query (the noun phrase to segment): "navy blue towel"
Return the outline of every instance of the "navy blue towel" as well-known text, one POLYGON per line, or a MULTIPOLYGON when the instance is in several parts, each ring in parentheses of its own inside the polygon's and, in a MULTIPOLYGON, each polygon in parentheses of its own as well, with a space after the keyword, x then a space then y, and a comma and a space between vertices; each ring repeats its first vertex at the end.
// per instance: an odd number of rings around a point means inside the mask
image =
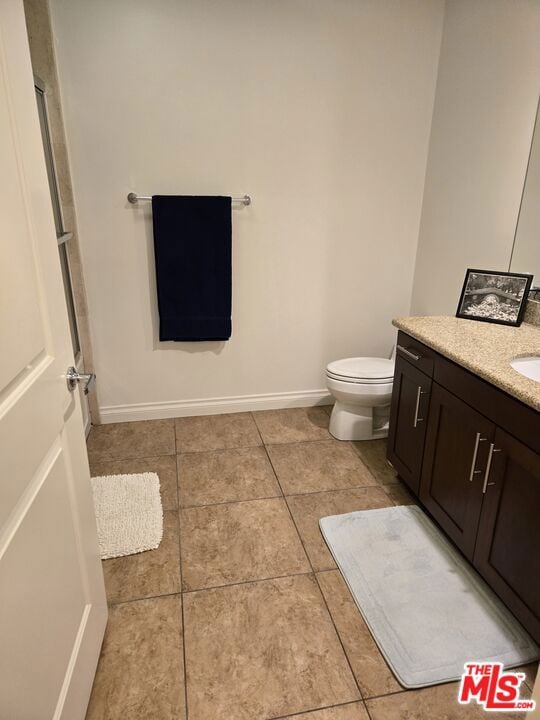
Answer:
POLYGON ((218 196, 158 196, 152 196, 154 243, 160 328, 159 337, 161 341, 187 341, 228 340, 231 335, 232 236, 231 223, 231 198, 218 196))

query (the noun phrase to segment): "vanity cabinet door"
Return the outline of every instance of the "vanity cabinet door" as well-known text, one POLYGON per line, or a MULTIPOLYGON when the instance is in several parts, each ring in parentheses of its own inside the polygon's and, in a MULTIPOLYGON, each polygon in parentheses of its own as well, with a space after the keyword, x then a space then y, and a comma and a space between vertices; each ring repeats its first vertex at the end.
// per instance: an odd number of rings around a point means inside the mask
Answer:
POLYGON ((540 641, 540 456, 498 427, 495 435, 490 472, 486 484, 477 542, 473 563, 480 573, 528 630, 536 641, 540 641))
POLYGON ((395 366, 387 454, 388 459, 401 477, 415 494, 418 494, 427 418, 429 407, 429 398, 432 381, 422 372, 398 355, 395 366))
POLYGON ((468 559, 472 561, 483 497, 482 486, 487 464, 489 447, 494 436, 495 426, 465 403, 436 383, 433 383, 429 421, 428 425, 420 491, 420 499, 428 511, 468 559))

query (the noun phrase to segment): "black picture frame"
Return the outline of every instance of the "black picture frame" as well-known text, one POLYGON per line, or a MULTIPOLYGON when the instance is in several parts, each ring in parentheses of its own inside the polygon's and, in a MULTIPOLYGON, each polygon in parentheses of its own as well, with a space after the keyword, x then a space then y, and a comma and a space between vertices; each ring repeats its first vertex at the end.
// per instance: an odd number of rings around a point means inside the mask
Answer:
POLYGON ((533 278, 530 274, 468 268, 466 272, 457 310, 456 317, 517 327, 521 325, 525 311, 527 301, 533 278), (516 285, 516 281, 522 281, 516 285))

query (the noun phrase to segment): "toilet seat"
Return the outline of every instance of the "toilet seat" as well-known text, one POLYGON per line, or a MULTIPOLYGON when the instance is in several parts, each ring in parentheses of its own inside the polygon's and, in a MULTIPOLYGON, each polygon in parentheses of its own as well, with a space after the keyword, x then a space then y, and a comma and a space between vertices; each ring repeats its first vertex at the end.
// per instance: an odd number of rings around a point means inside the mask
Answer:
POLYGON ((374 384, 386 384, 392 382, 394 373, 394 360, 382 358, 366 357, 354 357, 330 362, 326 370, 327 377, 346 383, 356 383, 369 385, 374 384))

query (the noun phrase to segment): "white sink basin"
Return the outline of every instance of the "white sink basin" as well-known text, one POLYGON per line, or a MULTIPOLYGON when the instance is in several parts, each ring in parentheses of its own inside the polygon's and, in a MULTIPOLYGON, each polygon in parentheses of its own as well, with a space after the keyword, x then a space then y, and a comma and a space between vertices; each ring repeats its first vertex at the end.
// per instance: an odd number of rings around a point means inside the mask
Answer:
POLYGON ((510 363, 513 369, 528 378, 540 382, 540 357, 536 356, 529 356, 527 357, 522 357, 514 359, 510 363))

